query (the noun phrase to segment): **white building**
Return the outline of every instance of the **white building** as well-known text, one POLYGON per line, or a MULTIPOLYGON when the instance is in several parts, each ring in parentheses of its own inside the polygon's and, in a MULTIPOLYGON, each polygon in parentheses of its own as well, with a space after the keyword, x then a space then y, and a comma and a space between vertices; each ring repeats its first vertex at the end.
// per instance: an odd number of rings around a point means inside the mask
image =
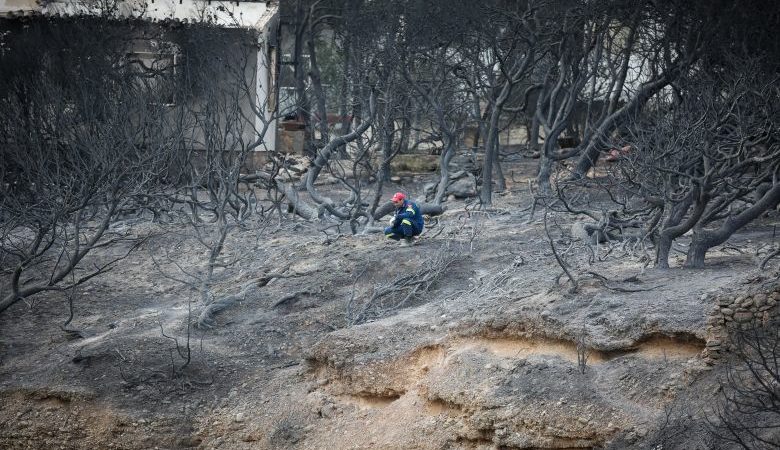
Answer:
MULTIPOLYGON (((263 128, 263 121, 271 121, 263 140, 263 144, 255 149, 259 152, 275 150, 276 146, 276 78, 278 26, 279 7, 277 1, 243 1, 235 2, 188 0, 121 0, 117 2, 102 0, 0 0, 0 18, 10 19, 41 14, 45 16, 71 16, 78 15, 99 16, 106 15, 112 19, 131 19, 144 21, 151 25, 178 23, 188 24, 206 22, 219 28, 248 30, 257 36, 257 55, 250 60, 252 66, 246 69, 254 84, 253 101, 256 107, 255 111, 264 111, 265 118, 255 113, 255 124, 246 128, 248 133, 263 128), (108 14, 104 8, 109 3, 112 9, 108 14)), ((152 54, 157 43, 152 42, 146 45, 140 41, 135 56, 143 60, 146 53, 150 60, 159 61, 159 55, 152 54)), ((0 51, 3 44, 0 32, 0 51)), ((171 55, 172 62, 177 55, 171 55)), ((251 135, 244 138, 251 139, 251 135)))

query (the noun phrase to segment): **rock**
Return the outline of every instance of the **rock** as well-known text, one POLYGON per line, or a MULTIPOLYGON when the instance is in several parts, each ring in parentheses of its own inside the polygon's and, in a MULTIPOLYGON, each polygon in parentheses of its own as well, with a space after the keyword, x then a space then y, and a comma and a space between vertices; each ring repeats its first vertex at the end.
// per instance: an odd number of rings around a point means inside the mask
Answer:
POLYGON ((198 437, 183 437, 185 438, 181 438, 178 442, 178 446, 186 448, 199 446, 202 442, 202 439, 198 437))
POLYGON ((390 179, 390 181, 397 183, 401 181, 401 178, 398 176, 392 176, 390 179))
POLYGON ((760 307, 766 304, 767 298, 766 294, 762 293, 759 293, 754 295, 753 299, 755 306, 760 307))
POLYGON ((723 308, 719 311, 725 316, 733 316, 734 312, 732 309, 728 308, 723 308))
POLYGON ((319 415, 324 418, 330 418, 337 414, 337 409, 335 405, 328 403, 321 407, 319 411, 319 415))
POLYGON ((465 176, 451 183, 447 188, 447 194, 455 196, 457 198, 468 198, 476 196, 477 192, 476 189, 476 178, 468 172, 465 176))
POLYGON ((754 302, 752 298, 748 298, 746 299, 740 303, 740 306, 743 308, 748 308, 754 305, 754 302))
POLYGON ((734 314, 734 320, 738 322, 743 324, 752 320, 753 318, 753 313, 749 312, 738 312, 734 314))
POLYGON ((234 422, 239 423, 244 422, 245 420, 245 414, 243 413, 237 413, 234 418, 234 422))
POLYGON ((718 298, 718 305, 721 306, 725 307, 731 305, 732 301, 731 297, 725 296, 721 296, 719 297, 718 298))

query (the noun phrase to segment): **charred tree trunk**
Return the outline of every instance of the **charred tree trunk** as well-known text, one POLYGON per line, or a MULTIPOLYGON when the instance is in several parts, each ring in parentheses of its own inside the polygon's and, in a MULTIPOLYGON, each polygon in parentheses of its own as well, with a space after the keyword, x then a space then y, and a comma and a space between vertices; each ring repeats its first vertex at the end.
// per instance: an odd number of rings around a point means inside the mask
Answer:
POLYGON ((762 198, 751 207, 736 216, 728 217, 718 229, 713 231, 705 230, 695 232, 685 262, 686 267, 697 268, 703 267, 706 253, 710 248, 723 243, 735 232, 757 218, 764 212, 776 206, 780 200, 780 183, 776 183, 771 189, 766 192, 762 198))
POLYGON ((314 146, 313 131, 311 121, 311 111, 310 102, 306 90, 306 66, 303 62, 303 50, 305 43, 307 29, 310 18, 304 4, 304 0, 298 0, 296 4, 296 18, 293 51, 293 66, 295 83, 294 84, 296 96, 296 109, 297 119, 303 123, 304 131, 304 154, 311 158, 316 157, 316 151, 314 146))
POLYGON ((454 137, 448 134, 445 138, 444 147, 440 156, 440 173, 439 182, 434 200, 434 204, 439 205, 443 202, 449 182, 450 177, 449 164, 454 155, 453 143, 454 137))
POLYGON ((488 207, 492 205, 492 194, 493 166, 497 159, 497 151, 498 147, 496 141, 498 136, 497 132, 500 115, 503 107, 512 90, 513 85, 510 80, 506 80, 500 92, 492 104, 492 108, 489 125, 486 131, 487 137, 485 148, 485 159, 483 163, 482 178, 482 184, 480 194, 480 201, 483 207, 488 207))
POLYGON ((691 230, 698 222, 705 210, 709 199, 708 193, 702 188, 697 185, 686 198, 686 199, 673 207, 669 218, 664 225, 663 229, 660 234, 656 257, 656 267, 661 268, 669 268, 668 260, 672 245, 674 240, 691 230), (685 217, 692 205, 694 209, 686 220, 685 217))

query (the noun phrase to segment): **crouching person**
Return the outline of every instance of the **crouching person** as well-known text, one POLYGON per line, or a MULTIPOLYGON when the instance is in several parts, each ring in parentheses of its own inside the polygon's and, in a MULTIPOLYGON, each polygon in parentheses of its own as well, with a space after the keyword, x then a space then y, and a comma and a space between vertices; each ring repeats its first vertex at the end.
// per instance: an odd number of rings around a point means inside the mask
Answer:
POLYGON ((391 200, 396 208, 395 214, 390 222, 390 226, 385 229, 385 233, 386 237, 397 241, 403 238, 405 244, 410 245, 414 244, 414 237, 422 233, 424 226, 424 222, 423 217, 417 204, 407 199, 403 193, 399 192, 394 194, 391 200))

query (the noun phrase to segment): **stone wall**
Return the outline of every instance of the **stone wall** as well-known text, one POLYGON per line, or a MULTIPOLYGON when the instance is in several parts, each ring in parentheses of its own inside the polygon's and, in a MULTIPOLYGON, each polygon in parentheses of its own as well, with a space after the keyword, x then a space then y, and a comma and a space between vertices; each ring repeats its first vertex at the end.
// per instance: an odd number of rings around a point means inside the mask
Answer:
POLYGON ((703 357, 708 364, 715 364, 728 350, 730 333, 737 329, 749 329, 756 326, 765 326, 775 319, 780 318, 780 283, 776 283, 772 286, 764 286, 740 292, 726 293, 714 296, 715 306, 708 319, 707 326, 707 342, 703 357))

